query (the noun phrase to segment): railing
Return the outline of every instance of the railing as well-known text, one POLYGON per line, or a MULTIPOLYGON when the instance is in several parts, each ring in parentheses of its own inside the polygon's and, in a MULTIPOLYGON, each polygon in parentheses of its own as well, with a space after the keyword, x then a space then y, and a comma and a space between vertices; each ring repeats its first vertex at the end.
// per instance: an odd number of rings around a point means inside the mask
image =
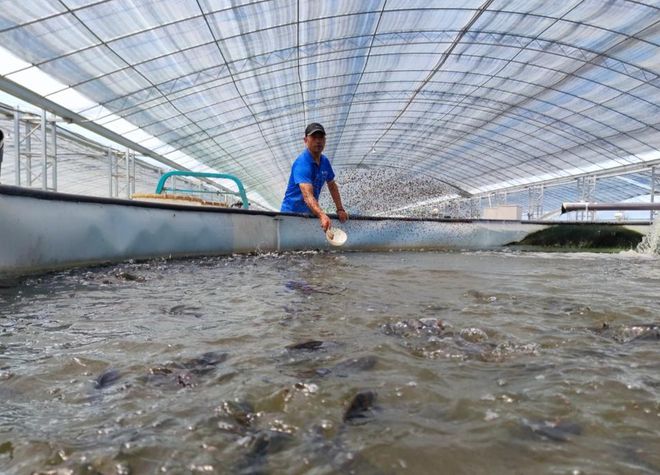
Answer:
POLYGON ((198 193, 200 190, 187 189, 165 188, 164 186, 167 179, 173 176, 188 176, 200 178, 213 178, 228 179, 234 181, 238 188, 238 192, 226 192, 229 194, 240 196, 242 201, 242 208, 247 209, 249 208, 249 203, 242 182, 236 177, 230 174, 212 173, 199 172, 177 171, 171 171, 162 175, 157 185, 155 193, 160 194, 164 191, 168 191, 190 193, 198 193))

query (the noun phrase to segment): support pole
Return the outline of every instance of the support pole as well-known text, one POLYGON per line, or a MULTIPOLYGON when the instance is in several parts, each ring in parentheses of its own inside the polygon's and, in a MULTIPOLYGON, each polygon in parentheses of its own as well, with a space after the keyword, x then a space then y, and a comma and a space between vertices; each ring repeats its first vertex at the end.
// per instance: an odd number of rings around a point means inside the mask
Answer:
POLYGON ((47 129, 46 110, 42 108, 41 121, 41 153, 43 161, 42 164, 42 189, 47 190, 48 181, 47 178, 48 159, 47 150, 47 129))
POLYGON ((540 219, 543 214, 543 210, 544 188, 542 184, 537 186, 531 186, 528 190, 528 207, 527 216, 528 220, 540 219))
POLYGON ((52 185, 53 191, 57 191, 58 184, 57 177, 57 129, 55 120, 53 120, 52 123, 51 136, 52 160, 52 185))
POLYGON ((131 195, 135 194, 136 182, 136 157, 134 152, 132 156, 132 161, 131 172, 132 176, 131 195))
POLYGON ((32 184, 32 131, 30 123, 26 121, 25 126, 25 134, 26 132, 25 141, 26 163, 26 185, 31 188, 32 184))
POLYGON ((114 169, 113 171, 114 185, 114 197, 119 197, 119 176, 120 156, 118 151, 117 156, 113 158, 114 169))
POLYGON ((112 150, 109 146, 107 149, 108 168, 109 174, 108 176, 109 194, 108 196, 111 198, 113 197, 113 173, 114 169, 113 160, 113 155, 112 150))
MULTIPOLYGON (((655 194, 657 190, 658 180, 660 180, 660 174, 657 173, 657 167, 652 167, 651 172, 651 190, 650 201, 652 204, 655 203, 655 194)), ((650 221, 653 221, 656 213, 656 211, 652 210, 650 212, 650 221)))
POLYGON ((129 200, 130 198, 130 162, 130 150, 126 147, 125 155, 126 177, 126 196, 129 200))
POLYGON ((566 202, 562 204, 561 209, 563 213, 574 211, 581 211, 590 212, 598 210, 660 210, 660 203, 627 202, 615 203, 580 202, 574 203, 566 202))
POLYGON ((15 182, 16 186, 20 186, 21 184, 20 150, 21 149, 20 142, 20 110, 16 108, 14 116, 14 136, 15 170, 15 182))
POLYGON ((1 182, 1 168, 4 155, 4 134, 2 130, 0 130, 0 184, 1 182))

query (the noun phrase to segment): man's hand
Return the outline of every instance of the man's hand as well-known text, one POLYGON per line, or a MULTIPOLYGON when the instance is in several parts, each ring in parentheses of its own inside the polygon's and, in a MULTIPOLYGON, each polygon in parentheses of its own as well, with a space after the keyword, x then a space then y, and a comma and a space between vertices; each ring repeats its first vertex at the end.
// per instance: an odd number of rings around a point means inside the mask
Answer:
POLYGON ((332 223, 329 217, 324 213, 320 213, 319 218, 321 224, 321 228, 325 231, 326 231, 331 227, 332 223))
POLYGON ((345 210, 341 209, 337 210, 337 215, 341 223, 343 223, 347 221, 348 219, 348 214, 345 210))

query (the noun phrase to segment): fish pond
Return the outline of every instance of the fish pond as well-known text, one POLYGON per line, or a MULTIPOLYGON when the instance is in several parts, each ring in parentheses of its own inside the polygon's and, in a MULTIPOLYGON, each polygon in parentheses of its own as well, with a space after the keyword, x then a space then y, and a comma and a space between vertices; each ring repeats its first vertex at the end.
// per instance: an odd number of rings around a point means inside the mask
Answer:
POLYGON ((660 258, 631 252, 615 254, 521 252, 510 250, 475 252, 317 252, 148 261, 78 269, 4 282, 0 290, 0 472, 10 474, 277 473, 436 474, 593 474, 660 474, 660 258))

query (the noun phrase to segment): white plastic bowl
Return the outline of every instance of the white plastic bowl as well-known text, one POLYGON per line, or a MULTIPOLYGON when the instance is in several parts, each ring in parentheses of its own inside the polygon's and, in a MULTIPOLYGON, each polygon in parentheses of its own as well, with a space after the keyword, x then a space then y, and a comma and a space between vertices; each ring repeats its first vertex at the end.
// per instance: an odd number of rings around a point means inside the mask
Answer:
POLYGON ((326 232, 326 237, 329 243, 334 246, 342 246, 347 240, 347 235, 344 231, 339 228, 331 227, 326 232))

